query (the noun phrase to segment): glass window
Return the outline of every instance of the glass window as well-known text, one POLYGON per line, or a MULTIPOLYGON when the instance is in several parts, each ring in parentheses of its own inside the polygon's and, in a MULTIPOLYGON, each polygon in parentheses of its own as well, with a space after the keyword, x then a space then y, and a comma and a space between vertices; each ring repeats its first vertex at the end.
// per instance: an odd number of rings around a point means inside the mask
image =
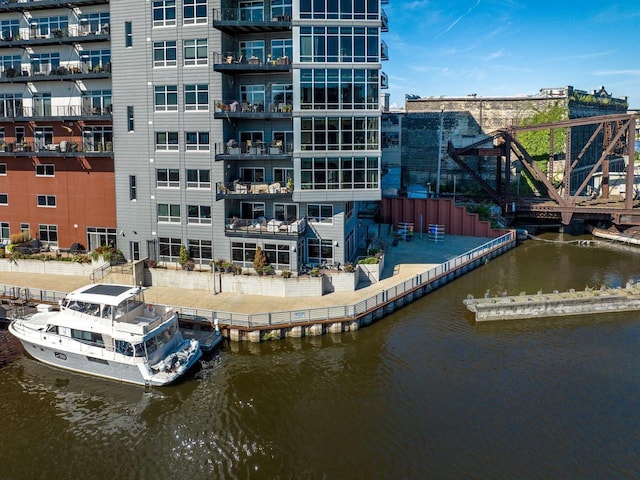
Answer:
POLYGON ((52 164, 39 164, 35 166, 35 170, 36 176, 55 176, 55 166, 52 164))
POLYGON ((346 190, 359 189, 379 189, 379 169, 380 161, 378 157, 368 157, 364 158, 354 157, 341 157, 339 158, 318 158, 301 160, 301 190, 319 190, 342 189, 346 190))
POLYGON ((257 40, 253 41, 240 41, 240 53, 243 57, 245 61, 253 57, 258 59, 261 63, 265 61, 265 42, 262 40, 257 40))
POLYGON ((208 88, 208 84, 199 84, 195 85, 184 85, 185 107, 185 111, 206 111, 209 109, 208 88))
POLYGON ((134 175, 130 175, 129 178, 129 192, 130 200, 136 200, 137 198, 137 183, 136 176, 134 175))
POLYGON ((180 188, 180 175, 178 169, 173 169, 161 168, 156 170, 156 186, 159 188, 180 188))
POLYGON ((58 246, 58 236, 57 225, 40 224, 38 227, 39 239, 42 242, 50 246, 58 246))
POLYGON ((56 196, 54 195, 37 195, 37 206, 40 207, 55 207, 56 205, 56 196))
POLYGON ((333 263, 333 240, 313 238, 309 238, 307 241, 307 257, 310 264, 333 263))
POLYGON ((177 261, 179 258, 181 242, 181 238, 159 237, 158 236, 159 258, 162 261, 177 261))
POLYGON ((156 0, 152 2, 153 24, 154 27, 171 26, 176 26, 176 15, 175 0, 156 0))
POLYGON ((308 218, 310 222, 327 223, 333 223, 333 205, 329 204, 309 204, 307 207, 307 212, 308 218))
POLYGON ((156 112, 169 111, 178 111, 178 102, 177 85, 166 85, 164 86, 154 86, 154 104, 156 112))
POLYGON ((180 214, 180 204, 157 204, 157 221, 159 222, 180 223, 181 219, 180 214))
POLYGON ((156 151, 176 151, 179 149, 178 136, 178 132, 156 132, 156 151))
POLYGON ((126 22, 125 23, 125 47, 130 48, 128 47, 132 47, 133 43, 132 26, 132 22, 128 21, 126 22))
POLYGON ((211 189, 211 181, 210 170, 202 169, 189 169, 186 171, 187 175, 187 188, 211 189))
POLYGON ((242 1, 239 3, 240 19, 243 21, 256 22, 260 22, 264 20, 264 5, 262 1, 242 1))
POLYGON ((127 125, 129 133, 134 131, 134 107, 132 106, 127 106, 127 125))
POLYGON ((177 53, 176 40, 172 41, 164 41, 154 42, 153 46, 154 56, 154 67, 172 67, 177 65, 177 53))
POLYGON ((188 217, 188 224, 211 224, 211 207, 207 205, 187 205, 188 217))
POLYGON ((8 194, 4 193, 0 193, 0 205, 8 205, 8 194))
POLYGON ((185 138, 186 150, 195 151, 210 151, 209 132, 185 132, 185 138))
POLYGON ((208 43, 206 38, 204 39, 196 39, 184 40, 183 44, 184 64, 185 66, 208 65, 208 43))
POLYGON ((203 24, 207 23, 207 0, 184 0, 183 7, 183 25, 203 24))
POLYGON ((192 259, 197 262, 205 261, 209 261, 213 259, 212 250, 212 240, 206 240, 188 239, 188 248, 192 259))

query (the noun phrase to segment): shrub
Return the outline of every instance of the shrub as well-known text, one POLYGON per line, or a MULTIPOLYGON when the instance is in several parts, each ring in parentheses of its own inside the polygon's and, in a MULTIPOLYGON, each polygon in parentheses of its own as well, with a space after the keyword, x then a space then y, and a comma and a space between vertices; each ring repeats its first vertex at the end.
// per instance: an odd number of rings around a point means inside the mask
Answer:
POLYGON ((358 264, 378 264, 380 261, 380 259, 376 257, 368 257, 358 261, 358 264))
POLYGON ((261 275, 265 273, 265 270, 268 264, 268 260, 265 253, 260 246, 257 246, 255 255, 253 261, 254 270, 255 270, 257 274, 261 275))

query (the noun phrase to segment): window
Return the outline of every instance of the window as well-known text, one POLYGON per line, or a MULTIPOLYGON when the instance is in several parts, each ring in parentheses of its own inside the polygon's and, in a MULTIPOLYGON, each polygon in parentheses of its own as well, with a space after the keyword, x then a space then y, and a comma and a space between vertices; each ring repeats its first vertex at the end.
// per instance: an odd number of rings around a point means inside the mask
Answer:
POLYGON ((273 84, 271 88, 272 94, 272 103, 277 107, 277 111, 282 111, 282 105, 293 105, 293 84, 273 84))
POLYGON ((206 205, 187 205, 188 217, 188 224, 211 224, 211 207, 206 205))
POLYGON ((195 85, 184 85, 185 107, 185 111, 208 111, 209 107, 208 92, 208 84, 199 84, 195 85))
POLYGON ((157 210, 158 222, 180 223, 180 204, 157 204, 157 210))
POLYGON ((265 169, 262 167, 241 167, 240 172, 240 179, 242 182, 259 183, 265 183, 265 169))
POLYGON ((36 151, 38 151, 45 148, 46 145, 54 144, 53 127, 34 127, 34 147, 36 151))
POLYGON ((12 20, 4 20, 0 21, 0 33, 2 37, 2 40, 12 40, 16 38, 19 34, 19 25, 20 21, 17 19, 12 20))
POLYGON ((136 200, 137 198, 137 180, 135 175, 130 175, 129 178, 129 192, 130 200, 136 200))
POLYGON ((177 64, 177 53, 176 40, 171 41, 161 41, 153 43, 154 67, 175 67, 177 64))
POLYGON ((269 263, 276 269, 286 269, 290 268, 290 248, 288 244, 264 244, 263 250, 269 263))
POLYGON ((82 93, 82 115, 99 115, 110 114, 112 110, 112 90, 90 90, 82 93))
POLYGON ((155 110, 156 112, 167 111, 178 111, 178 102, 177 85, 168 85, 166 86, 154 86, 154 96, 155 110))
POLYGON ((156 186, 159 188, 180 188, 180 177, 178 169, 163 169, 156 169, 156 186))
POLYGON ((30 33, 33 38, 50 38, 55 35, 61 37, 63 33, 68 31, 68 16, 50 16, 52 17, 33 18, 31 19, 30 28, 30 33))
POLYGON ((81 60, 84 64, 85 71, 84 73, 92 72, 96 73, 104 71, 104 67, 111 63, 110 49, 101 49, 99 50, 93 50, 83 51, 81 55, 81 60))
POLYGON ((6 193, 0 193, 0 205, 8 205, 8 194, 6 193))
POLYGON ((156 132, 156 151, 177 151, 179 148, 178 136, 178 132, 156 132))
POLYGON ((127 106, 127 117, 128 131, 133 133, 134 129, 134 107, 132 106, 127 106))
POLYGON ((183 25, 202 24, 207 24, 207 0, 184 0, 183 13, 183 25))
POLYGON ((352 27, 300 27, 300 62, 379 62, 379 46, 380 42, 378 28, 352 27))
POLYGON ((132 47, 133 43, 132 26, 132 22, 126 20, 125 25, 125 47, 129 48, 132 47))
POLYGON ((0 238, 2 241, 2 243, 7 243, 10 239, 10 232, 9 223, 7 222, 0 222, 0 238))
POLYGON ((353 201, 349 201, 345 203, 344 207, 344 211, 345 219, 348 219, 352 217, 354 211, 354 207, 355 203, 353 201))
POLYGON ((240 15, 240 20, 244 21, 259 22, 264 21, 264 3, 261 1, 242 1, 239 3, 240 15))
POLYGON ((274 60, 284 57, 286 57, 291 60, 293 56, 293 48, 292 39, 275 39, 271 41, 271 58, 274 60))
POLYGON ((366 117, 302 117, 300 122, 301 128, 301 150, 379 150, 378 136, 379 128, 379 119, 375 117, 366 117))
POLYGON ((337 158, 301 158, 301 190, 323 190, 342 189, 346 190, 357 189, 379 189, 379 157, 339 157, 337 158))
POLYGON ((7 174, 7 164, 3 163, 0 163, 0 176, 6 176, 7 174))
POLYGON ((31 67, 31 71, 32 75, 44 74, 47 75, 53 70, 57 69, 60 63, 60 53, 41 53, 39 54, 31 54, 30 59, 31 67))
POLYGON ((23 233, 30 233, 30 224, 26 223, 21 223, 20 226, 20 232, 23 233))
POLYGON ((40 164, 35 166, 35 170, 36 176, 55 176, 55 166, 52 164, 40 164))
MULTIPOLYGON (((0 94, 0 117, 10 117, 21 116, 24 114, 23 109, 23 101, 21 93, 7 93, 3 94, 0 94)), ((14 68, 10 67, 3 66, 3 70, 5 71, 9 68, 14 68)))
POLYGON ((256 40, 254 41, 240 41, 240 53, 244 58, 245 60, 254 57, 258 58, 263 63, 265 59, 265 42, 262 40, 256 40))
POLYGON ((274 206, 274 218, 281 221, 290 222, 296 221, 298 218, 298 208, 297 204, 276 203, 274 206))
POLYGON ((95 126, 91 127, 83 127, 83 150, 96 152, 108 151, 112 151, 113 132, 111 126, 95 126))
POLYGON ((210 189, 211 185, 210 170, 202 169, 203 170, 189 169, 186 171, 187 177, 187 188, 191 188, 210 189))
POLYGON ((340 2, 332 0, 302 0, 300 6, 300 17, 304 19, 312 18, 319 19, 357 19, 379 20, 379 8, 378 1, 352 0, 340 0, 340 2))
POLYGON ((96 13, 83 14, 79 16, 79 29, 81 34, 105 34, 109 32, 110 15, 109 12, 98 12, 96 13))
POLYGON ((176 26, 176 15, 175 0, 158 0, 152 2, 153 22, 153 27, 172 26, 176 26))
POLYGON ((57 225, 40 224, 38 227, 39 236, 39 240, 44 243, 50 246, 58 246, 58 236, 57 225))
POLYGON ((283 20, 287 18, 290 19, 292 14, 292 0, 271 0, 271 17, 278 19, 282 18, 283 20))
POLYGON ((209 132, 185 132, 185 136, 186 150, 205 151, 210 151, 209 132))
POLYGON ((362 109, 379 110, 379 71, 374 69, 301 69, 300 74, 300 109, 362 109))
POLYGON ((247 243, 241 242, 232 242, 232 254, 231 258, 233 262, 238 262, 243 264, 247 266, 253 266, 253 259, 255 256, 256 248, 256 244, 248 242, 247 243))
POLYGON ((212 244, 211 240, 206 240, 188 239, 188 248, 192 259, 197 262, 208 261, 213 260, 212 249, 212 244))
POLYGON ((51 93, 42 93, 33 93, 32 98, 33 107, 32 114, 35 116, 52 116, 52 98, 51 93))
POLYGON ((208 63, 208 42, 206 38, 204 39, 198 39, 184 40, 183 44, 184 66, 207 65, 208 63))
POLYGON ((278 182, 285 186, 289 179, 293 179, 293 168, 284 168, 274 167, 273 172, 273 178, 274 182, 278 182))
POLYGON ((265 95, 265 90, 264 85, 244 85, 240 87, 241 102, 246 103, 253 106, 259 106, 261 105, 264 109, 265 95))
POLYGON ((177 261, 179 257, 181 242, 180 238, 158 237, 159 255, 159 259, 162 261, 177 261))
POLYGON ((40 207, 55 207, 56 205, 56 196, 54 195, 37 195, 37 206, 40 207))
POLYGON ((307 212, 308 218, 310 222, 333 223, 333 205, 327 204, 309 204, 307 207, 307 212))
POLYGON ((310 264, 333 263, 333 241, 327 239, 309 238, 307 241, 307 257, 310 264))
POLYGON ((265 215, 265 204, 262 202, 241 202, 241 218, 244 219, 254 219, 252 220, 264 219, 265 215))

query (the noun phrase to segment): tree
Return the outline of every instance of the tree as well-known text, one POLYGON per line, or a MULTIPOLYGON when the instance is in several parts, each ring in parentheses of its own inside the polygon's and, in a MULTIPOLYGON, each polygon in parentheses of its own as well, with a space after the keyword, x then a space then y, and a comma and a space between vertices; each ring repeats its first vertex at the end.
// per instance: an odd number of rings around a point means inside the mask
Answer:
POLYGON ((259 245, 257 246, 256 251, 253 262, 254 269, 258 275, 262 275, 266 273, 270 266, 266 255, 259 245))

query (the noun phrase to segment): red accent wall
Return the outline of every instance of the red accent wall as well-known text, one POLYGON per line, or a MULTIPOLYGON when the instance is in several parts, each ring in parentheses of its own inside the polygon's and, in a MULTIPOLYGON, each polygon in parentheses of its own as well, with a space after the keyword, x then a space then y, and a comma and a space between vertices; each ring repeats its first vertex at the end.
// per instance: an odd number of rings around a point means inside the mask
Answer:
POLYGON ((0 205, 0 221, 10 223, 10 233, 19 233, 21 223, 29 223, 32 237, 37 238, 39 224, 54 224, 58 226, 58 243, 60 248, 67 248, 77 241, 86 246, 86 227, 116 228, 115 181, 113 159, 104 157, 46 157, 39 152, 32 157, 16 157, 9 155, 1 155, 0 162, 7 164, 7 176, 0 176, 0 193, 8 194, 8 205, 0 205), (36 164, 55 165, 55 177, 36 176, 35 169, 36 164), (37 195, 56 195, 56 207, 37 207, 37 195))
POLYGON ((427 233, 429 224, 445 225, 445 234, 495 238, 507 232, 501 229, 492 229, 489 221, 480 221, 478 214, 468 214, 464 206, 456 206, 452 199, 431 199, 385 198, 381 202, 379 217, 380 223, 389 224, 395 226, 400 222, 414 222, 414 231, 419 233, 427 233), (422 224, 422 231, 419 229, 422 224))

